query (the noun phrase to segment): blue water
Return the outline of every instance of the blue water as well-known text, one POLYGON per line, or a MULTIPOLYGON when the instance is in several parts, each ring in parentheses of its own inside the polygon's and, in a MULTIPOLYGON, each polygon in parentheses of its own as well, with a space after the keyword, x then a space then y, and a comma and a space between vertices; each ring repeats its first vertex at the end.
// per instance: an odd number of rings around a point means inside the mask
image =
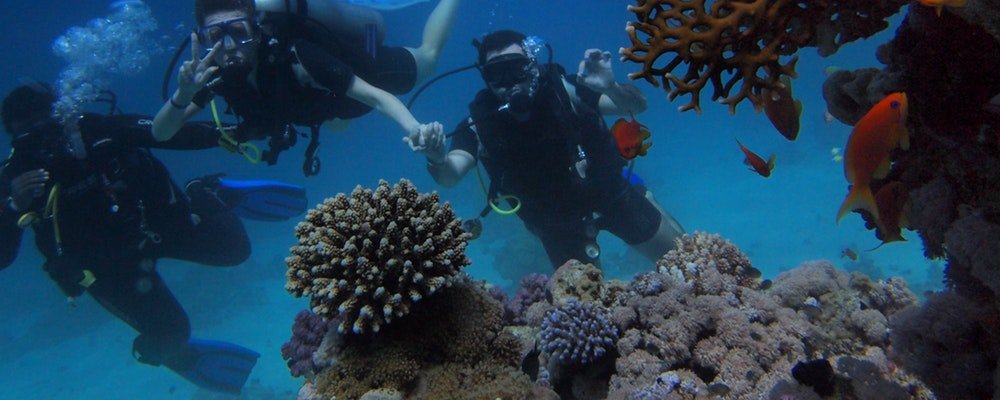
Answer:
MULTIPOLYGON (((807 260, 828 259, 845 268, 861 269, 879 277, 904 276, 916 293, 940 286, 940 268, 925 260, 915 233, 903 232, 910 242, 890 244, 872 252, 864 252, 880 243, 854 213, 835 225, 836 210, 848 190, 841 164, 831 160, 830 149, 843 146, 851 128, 837 122, 825 123, 821 88, 824 68, 832 65, 844 68, 879 66, 874 56, 877 46, 888 40, 900 20, 898 15, 890 28, 868 40, 849 44, 832 57, 821 59, 812 48, 801 51, 793 91, 804 103, 801 136, 794 144, 781 137, 764 116, 743 103, 735 116, 704 98, 702 115, 678 112, 662 90, 641 81, 634 82, 649 99, 649 111, 636 117, 653 132, 651 154, 638 160, 636 169, 659 200, 687 229, 720 233, 741 247, 767 278, 807 260), (769 179, 747 171, 736 138, 761 155, 777 154, 777 166, 769 179), (862 263, 853 263, 839 256, 846 246, 860 252, 862 263)), ((135 362, 129 352, 134 333, 85 296, 73 308, 40 269, 41 262, 28 233, 16 263, 0 273, 0 399, 171 399, 212 398, 163 368, 152 368, 135 362)), ((252 399, 291 398, 302 382, 289 376, 278 347, 289 338, 293 315, 308 304, 284 292, 284 258, 294 241, 293 223, 250 223, 246 225, 254 245, 252 259, 236 268, 213 268, 161 259, 159 269, 190 315, 195 336, 231 340, 263 353, 245 396, 252 399)), ((185 153, 156 151, 179 182, 211 172, 225 172, 233 179, 275 179, 307 186, 313 203, 358 185, 373 186, 380 180, 410 179, 423 191, 437 190, 465 217, 480 211, 484 199, 472 175, 453 189, 439 189, 425 172, 424 161, 401 142, 402 132, 389 120, 373 113, 354 121, 346 132, 324 132, 320 149, 324 170, 316 177, 305 179, 300 172, 304 143, 284 154, 278 167, 255 166, 219 149, 185 153)), ((554 47, 556 60, 573 71, 588 47, 615 51, 629 44, 623 29, 630 16, 626 1, 465 0, 438 68, 440 72, 469 64, 475 55, 469 40, 494 29, 511 28, 546 38, 554 47)), ((64 65, 50 50, 52 41, 69 28, 108 14, 110 1, 40 1, 5 2, 0 24, 6 55, 0 67, 0 93, 7 93, 25 77, 54 82, 64 65)), ((154 114, 162 104, 159 95, 160 80, 173 46, 192 28, 191 2, 148 0, 160 28, 152 40, 168 50, 154 55, 150 66, 135 76, 117 77, 110 88, 118 94, 122 110, 154 114)), ((505 287, 513 283, 493 265, 508 266, 513 247, 543 253, 515 219, 492 215, 485 220, 484 236, 470 246, 471 273, 505 287)), ((482 83, 477 73, 468 72, 442 81, 424 93, 412 112, 423 122, 438 120, 451 128, 467 114, 466 106, 482 83)), ((417 45, 426 18, 436 1, 384 13, 389 28, 387 44, 417 45)), ((617 261, 607 272, 622 275, 652 266, 629 264, 622 242, 606 234, 600 240, 606 260, 617 261)), ((637 65, 614 63, 620 82, 637 65)), ((543 257, 537 260, 537 271, 551 271, 543 257)))

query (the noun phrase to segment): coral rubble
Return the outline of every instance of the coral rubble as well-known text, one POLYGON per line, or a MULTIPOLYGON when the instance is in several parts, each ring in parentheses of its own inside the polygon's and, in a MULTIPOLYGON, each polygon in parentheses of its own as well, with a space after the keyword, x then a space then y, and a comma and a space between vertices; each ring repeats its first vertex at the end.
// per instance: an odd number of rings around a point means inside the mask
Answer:
POLYGON ((795 77, 796 52, 803 47, 819 47, 821 56, 832 54, 843 44, 869 36, 888 27, 886 20, 908 2, 903 0, 828 0, 807 2, 788 0, 637 0, 637 4, 627 7, 638 19, 629 23, 626 29, 632 44, 630 48, 621 50, 624 59, 642 64, 642 71, 630 74, 631 79, 643 78, 654 85, 659 85, 655 77, 660 78, 671 100, 683 94, 691 94, 691 101, 680 107, 681 111, 700 110, 700 92, 710 82, 713 88, 712 99, 728 105, 732 113, 741 100, 747 99, 757 108, 763 106, 761 91, 779 89, 782 75, 795 77), (673 72, 682 62, 688 65, 683 74, 673 72), (674 53, 672 60, 659 60, 674 53), (733 94, 734 87, 742 81, 740 88, 733 94), (780 62, 783 56, 791 57, 784 63, 780 62))
POLYGON ((409 313, 413 304, 439 290, 469 262, 465 254, 468 236, 460 227, 461 223, 447 203, 442 206, 436 193, 420 194, 408 180, 403 180, 392 186, 382 180, 374 191, 357 186, 349 196, 342 194, 328 199, 307 214, 306 219, 295 228, 299 243, 291 249, 291 255, 285 260, 288 266, 286 289, 297 296, 311 296, 311 310, 327 319, 340 318, 339 330, 357 333, 376 332, 394 319, 409 313))

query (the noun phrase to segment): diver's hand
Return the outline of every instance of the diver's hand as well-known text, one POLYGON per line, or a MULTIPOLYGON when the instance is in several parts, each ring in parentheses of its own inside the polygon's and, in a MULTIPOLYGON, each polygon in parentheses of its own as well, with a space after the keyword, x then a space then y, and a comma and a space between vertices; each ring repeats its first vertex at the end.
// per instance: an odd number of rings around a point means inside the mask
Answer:
POLYGON ((25 173, 12 179, 11 184, 11 194, 12 206, 17 210, 24 210, 30 207, 34 199, 43 195, 46 184, 50 177, 48 172, 43 169, 37 169, 25 173))
POLYGON ((191 38, 191 60, 185 61, 180 68, 178 76, 178 83, 177 96, 185 102, 190 102, 196 93, 206 86, 220 68, 214 64, 216 55, 222 47, 222 42, 216 43, 207 54, 203 58, 199 58, 199 54, 203 54, 203 48, 198 39, 196 34, 192 33, 191 38))
POLYGON ((432 162, 443 162, 445 158, 445 135, 443 129, 443 125, 438 122, 434 122, 427 124, 421 124, 411 131, 408 136, 403 138, 403 141, 407 143, 413 151, 423 154, 432 162))
POLYGON ((611 53, 597 49, 588 49, 585 53, 584 58, 579 65, 577 83, 581 84, 590 89, 603 94, 612 88, 616 84, 611 65, 611 53))

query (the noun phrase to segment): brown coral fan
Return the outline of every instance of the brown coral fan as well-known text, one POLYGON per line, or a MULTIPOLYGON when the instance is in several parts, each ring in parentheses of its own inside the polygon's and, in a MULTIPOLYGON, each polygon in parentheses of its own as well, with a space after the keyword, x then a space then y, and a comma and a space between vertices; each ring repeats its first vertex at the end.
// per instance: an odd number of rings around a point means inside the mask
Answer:
POLYGON ((675 241, 675 248, 663 256, 656 264, 658 272, 681 274, 687 282, 694 284, 697 293, 719 292, 723 287, 711 288, 708 286, 725 286, 725 290, 734 291, 736 286, 740 286, 755 289, 759 287, 760 271, 752 267, 750 260, 734 244, 718 235, 696 232, 692 235, 686 234, 675 241))
POLYGON ((656 75, 660 77, 671 101, 682 94, 691 94, 691 101, 679 110, 700 110, 700 92, 710 81, 713 88, 712 100, 720 99, 733 113, 738 102, 748 98, 757 108, 762 107, 761 94, 764 89, 778 89, 782 75, 796 76, 794 68, 797 57, 793 56, 783 65, 779 57, 792 55, 802 47, 818 46, 822 55, 832 54, 842 44, 872 35, 888 26, 885 18, 895 14, 908 0, 823 0, 807 2, 788 0, 637 0, 637 5, 627 7, 639 20, 628 24, 627 31, 633 46, 621 50, 623 59, 643 64, 642 71, 630 75, 631 79, 644 78, 657 87, 656 75), (689 65, 684 75, 672 73, 682 62, 689 65), (677 54, 667 63, 659 62, 659 58, 669 53, 677 54), (743 81, 736 94, 730 94, 735 85, 743 81), (732 75, 724 83, 724 74, 732 75))
POLYGON ((465 254, 468 236, 460 227, 461 223, 447 203, 440 205, 437 193, 422 194, 406 179, 391 187, 383 179, 374 191, 357 186, 349 197, 341 193, 309 211, 305 220, 295 228, 299 243, 291 248, 291 256, 285 259, 288 267, 286 289, 297 296, 311 296, 311 307, 314 312, 329 319, 338 316, 342 319, 338 331, 350 330, 355 333, 377 332, 393 319, 408 314, 413 304, 441 288, 469 262, 465 254))

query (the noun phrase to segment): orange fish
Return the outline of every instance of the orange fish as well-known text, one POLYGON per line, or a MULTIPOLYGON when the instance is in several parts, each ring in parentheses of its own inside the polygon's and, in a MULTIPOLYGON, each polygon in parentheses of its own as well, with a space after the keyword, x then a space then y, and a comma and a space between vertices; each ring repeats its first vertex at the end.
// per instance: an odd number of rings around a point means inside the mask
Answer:
POLYGON ((898 241, 905 241, 901 234, 901 228, 909 225, 905 213, 905 208, 909 194, 905 187, 898 181, 894 181, 880 187, 875 196, 875 201, 879 212, 878 225, 882 238, 882 244, 898 241))
POLYGON ((965 7, 968 0, 918 0, 922 5, 935 8, 937 16, 940 16, 942 12, 943 6, 956 7, 965 7))
POLYGON ((774 167, 776 157, 773 153, 765 163, 763 158, 751 151, 736 139, 739 146, 745 157, 744 163, 749 166, 751 170, 759 174, 764 177, 769 177, 774 167))
POLYGON ((802 105, 801 101, 793 99, 791 81, 788 76, 782 76, 781 83, 785 86, 774 90, 766 89, 762 90, 762 94, 764 105, 764 111, 774 127, 786 138, 791 141, 794 141, 799 133, 802 105))
POLYGON ((611 131, 615 139, 621 155, 628 160, 632 160, 639 156, 644 156, 653 143, 644 143, 645 140, 650 138, 651 134, 646 126, 640 123, 631 114, 631 121, 627 121, 623 118, 619 118, 612 126, 611 131))
POLYGON ((841 256, 845 257, 853 261, 857 261, 858 257, 857 253, 853 250, 850 248, 843 248, 841 256))
POLYGON ((896 148, 909 149, 909 140, 906 125, 908 105, 905 93, 894 93, 887 96, 868 111, 855 126, 848 140, 844 156, 845 177, 851 185, 850 191, 839 209, 836 220, 838 221, 850 211, 860 209, 868 211, 878 222, 879 212, 870 185, 872 178, 882 179, 888 174, 890 167, 890 152, 896 148))

